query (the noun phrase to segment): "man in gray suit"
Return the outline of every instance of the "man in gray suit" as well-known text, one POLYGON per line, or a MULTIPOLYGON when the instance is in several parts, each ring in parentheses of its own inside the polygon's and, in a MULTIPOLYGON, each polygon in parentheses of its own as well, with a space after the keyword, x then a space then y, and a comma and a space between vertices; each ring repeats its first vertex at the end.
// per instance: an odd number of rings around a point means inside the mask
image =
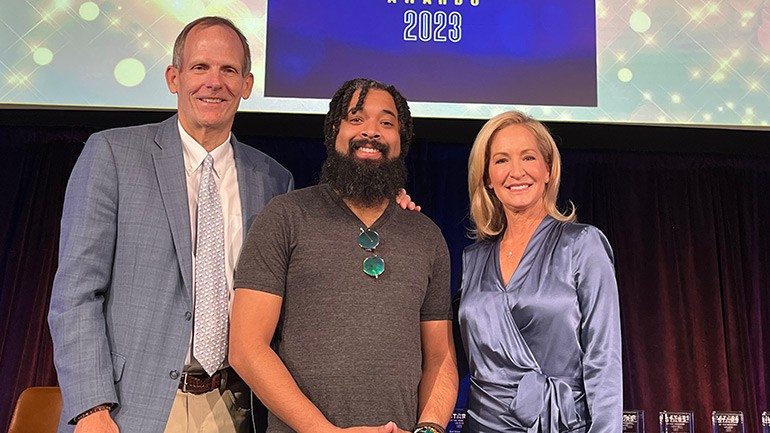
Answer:
POLYGON ((230 21, 214 16, 193 21, 181 32, 174 47, 173 64, 166 69, 167 88, 178 97, 178 114, 161 123, 98 132, 89 138, 71 176, 66 193, 61 229, 59 268, 54 283, 49 319, 54 345, 55 362, 64 402, 59 431, 140 433, 200 431, 227 432, 248 431, 248 389, 223 359, 203 362, 197 351, 206 346, 195 341, 202 315, 195 306, 203 297, 196 286, 212 271, 208 263, 197 262, 196 252, 201 248, 198 205, 203 203, 203 183, 214 188, 205 201, 216 203, 219 225, 221 283, 224 334, 214 338, 227 340, 227 298, 232 291, 232 272, 250 221, 271 198, 294 188, 291 174, 268 156, 241 143, 230 132, 241 98, 249 97, 253 84, 249 49, 245 37, 230 21))

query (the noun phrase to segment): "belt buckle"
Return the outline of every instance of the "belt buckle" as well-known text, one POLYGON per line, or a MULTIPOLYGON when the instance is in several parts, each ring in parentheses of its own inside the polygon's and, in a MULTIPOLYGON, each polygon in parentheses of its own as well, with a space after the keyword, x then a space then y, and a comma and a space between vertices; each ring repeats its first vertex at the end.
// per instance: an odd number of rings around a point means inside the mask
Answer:
POLYGON ((189 377, 189 373, 185 371, 183 371, 182 374, 182 391, 183 393, 187 393, 189 392, 187 388, 187 378, 189 377))

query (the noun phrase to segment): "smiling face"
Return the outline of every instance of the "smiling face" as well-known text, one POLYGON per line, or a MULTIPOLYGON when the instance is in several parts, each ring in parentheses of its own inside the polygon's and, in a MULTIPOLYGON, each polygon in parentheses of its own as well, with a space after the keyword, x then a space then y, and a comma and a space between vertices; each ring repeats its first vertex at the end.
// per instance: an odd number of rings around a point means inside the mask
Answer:
POLYGON ((232 29, 219 25, 194 27, 187 36, 184 46, 180 69, 170 65, 166 71, 166 79, 169 90, 177 95, 179 120, 186 131, 208 150, 222 143, 230 132, 241 98, 249 98, 253 84, 253 77, 251 73, 244 74, 243 67, 244 50, 241 41, 232 29))
POLYGON ((381 161, 386 157, 391 160, 398 158, 401 151, 401 143, 398 119, 398 113, 392 96, 386 91, 378 89, 368 89, 362 108, 355 110, 361 90, 359 88, 353 95, 347 111, 347 115, 340 122, 335 144, 336 151, 343 155, 350 155, 358 160, 375 161, 381 161))
POLYGON ((538 215, 547 213, 544 202, 544 197, 546 186, 550 179, 549 168, 534 135, 527 127, 513 124, 496 132, 489 145, 488 182, 503 205, 507 214, 527 214, 538 215))

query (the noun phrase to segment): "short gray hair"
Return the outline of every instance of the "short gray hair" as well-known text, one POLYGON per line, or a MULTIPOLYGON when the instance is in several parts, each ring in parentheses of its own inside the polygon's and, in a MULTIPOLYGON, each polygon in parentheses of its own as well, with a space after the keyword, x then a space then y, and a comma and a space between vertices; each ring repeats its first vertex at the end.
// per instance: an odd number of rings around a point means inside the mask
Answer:
POLYGON ((187 37, 192 29, 198 26, 202 26, 206 28, 214 26, 222 26, 232 29, 237 35, 241 42, 244 53, 242 76, 247 76, 251 70, 251 54, 247 39, 244 35, 229 19, 216 16, 205 16, 197 19, 186 25, 177 37, 174 45, 172 61, 173 68, 181 69, 183 61, 183 50, 187 37))

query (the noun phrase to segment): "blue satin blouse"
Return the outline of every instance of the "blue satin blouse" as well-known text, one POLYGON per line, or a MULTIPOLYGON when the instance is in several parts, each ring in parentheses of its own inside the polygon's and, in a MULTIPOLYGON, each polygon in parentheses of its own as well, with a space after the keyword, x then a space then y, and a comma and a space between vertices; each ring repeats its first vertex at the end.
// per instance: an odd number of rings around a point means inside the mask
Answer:
POLYGON ((622 429, 622 385, 621 342, 618 291, 613 267, 611 247, 602 232, 590 225, 562 222, 547 216, 540 224, 527 245, 520 262, 507 285, 502 284, 499 257, 499 240, 478 242, 466 248, 463 255, 462 291, 458 319, 471 376, 465 431, 476 433, 494 432, 554 433, 558 432, 619 433, 622 429))

